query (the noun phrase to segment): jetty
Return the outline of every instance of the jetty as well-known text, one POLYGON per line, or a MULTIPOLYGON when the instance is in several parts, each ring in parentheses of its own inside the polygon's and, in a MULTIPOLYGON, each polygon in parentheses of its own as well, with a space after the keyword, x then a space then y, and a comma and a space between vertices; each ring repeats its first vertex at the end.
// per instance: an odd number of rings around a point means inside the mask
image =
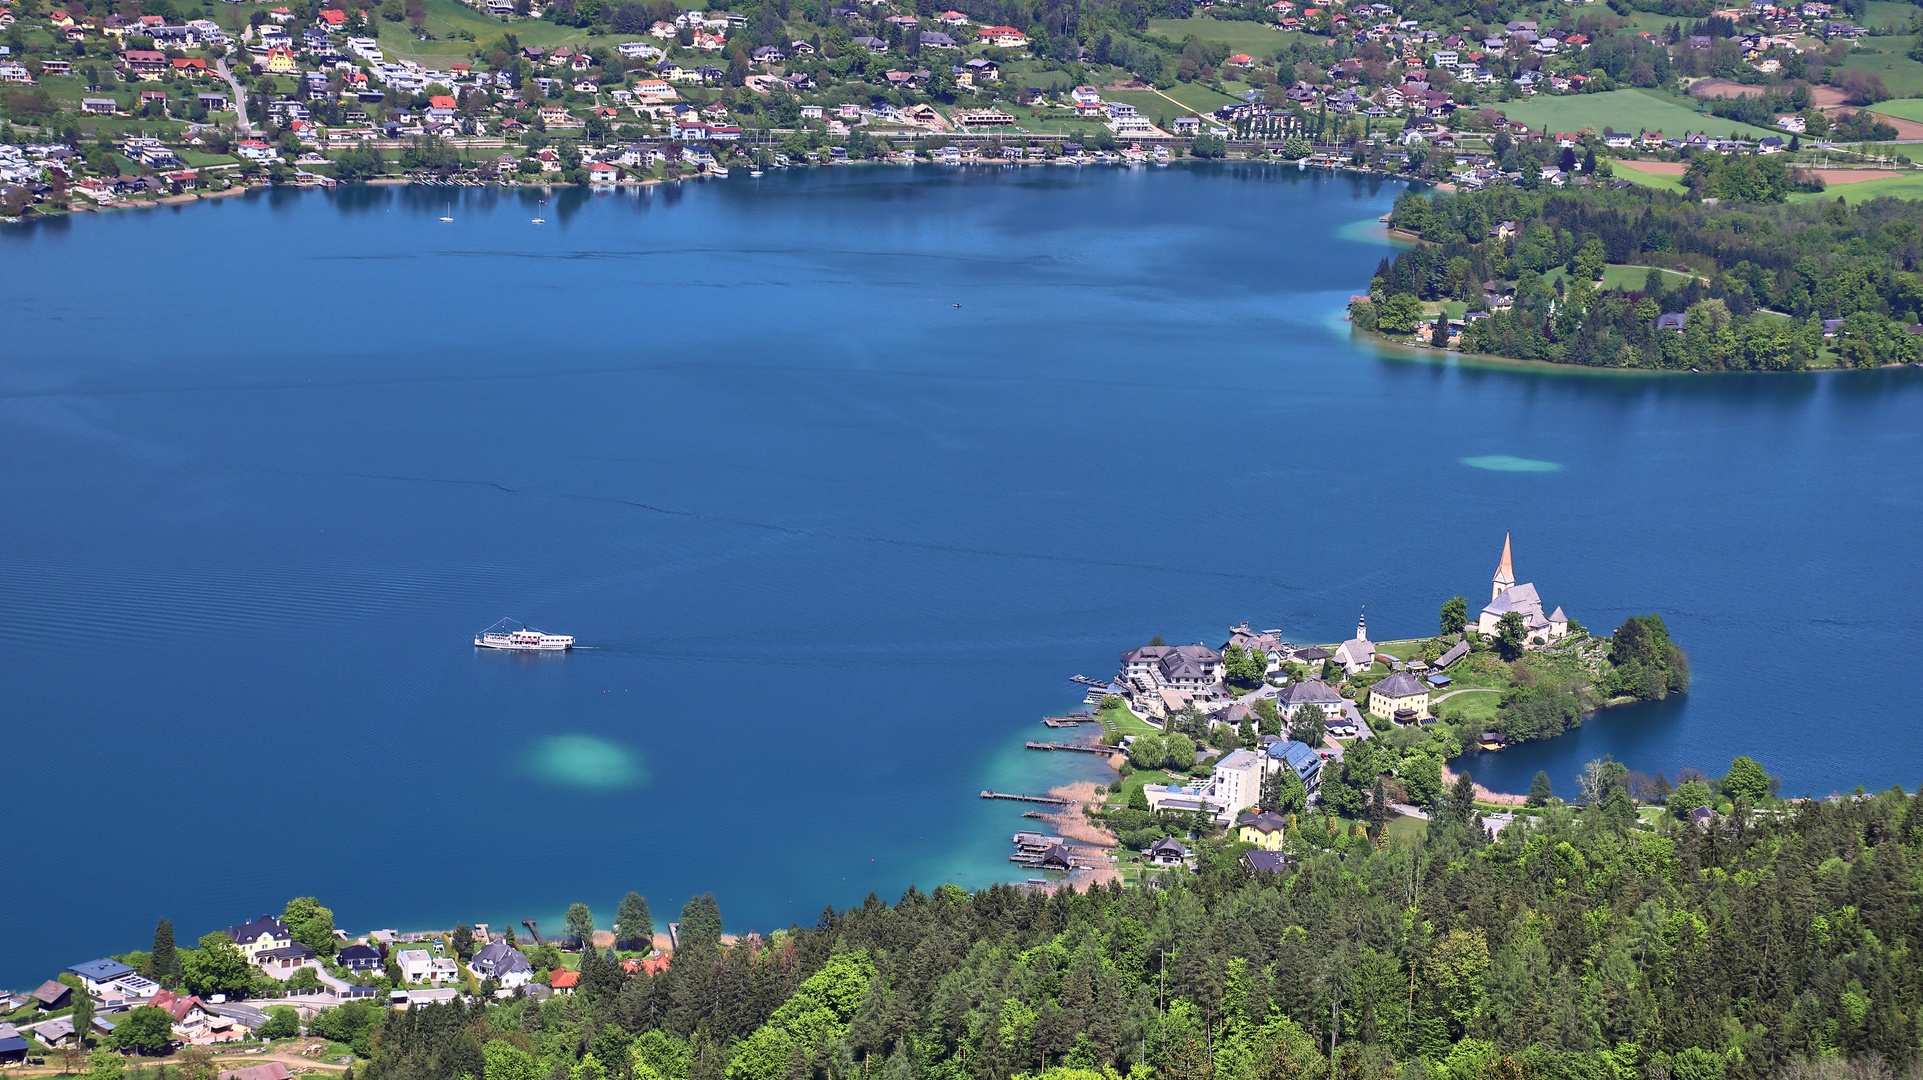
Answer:
POLYGON ((996 792, 987 790, 982 790, 979 796, 984 799, 998 799, 1029 802, 1063 806, 1074 805, 1072 800, 1057 797, 996 792))
POLYGON ((1034 750, 1063 751, 1096 754, 1105 756, 1122 752, 1119 748, 1099 745, 1095 746, 1078 745, 1049 742, 1027 741, 1024 748, 1034 750))
POLYGON ((1105 690, 1109 689, 1111 684, 1107 681, 1097 681, 1078 674, 1070 677, 1070 681, 1087 686, 1105 690))

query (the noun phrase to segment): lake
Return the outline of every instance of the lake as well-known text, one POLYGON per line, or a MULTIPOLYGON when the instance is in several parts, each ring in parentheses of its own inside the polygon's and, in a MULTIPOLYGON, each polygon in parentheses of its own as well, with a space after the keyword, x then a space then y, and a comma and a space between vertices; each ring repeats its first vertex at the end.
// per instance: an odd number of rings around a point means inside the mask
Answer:
POLYGON ((1569 796, 1582 761, 1606 752, 1652 773, 1755 755, 1796 794, 1923 781, 1914 709, 1881 682, 1918 650, 1923 373, 1662 377, 1478 367, 1380 355, 1351 343, 1340 309, 1388 249, 1373 226, 1399 185, 1219 164, 1159 169, 824 169, 612 193, 382 189, 264 193, 204 204, 0 229, 8 275, 0 418, 14 462, 4 473, 5 800, 18 816, 15 862, 0 884, 0 984, 26 987, 99 953, 145 947, 163 914, 186 940, 315 893, 351 932, 540 920, 581 900, 606 924, 622 893, 641 890, 663 923, 695 892, 715 891, 730 930, 770 929, 909 886, 1004 881, 1021 807, 976 797, 1104 775, 1093 762, 1021 750, 1042 715, 1080 702, 1070 675, 1108 676, 1120 651, 1154 636, 1216 645, 1242 619, 1307 642, 1347 638, 1363 605, 1377 638, 1432 634, 1443 599, 1481 600, 1508 531, 1519 577, 1600 633, 1632 614, 1661 612, 1695 664, 1688 697, 1602 715, 1576 735, 1473 761, 1484 783, 1520 792, 1539 767, 1569 796), (504 615, 580 640, 569 655, 482 653, 470 637, 504 615))

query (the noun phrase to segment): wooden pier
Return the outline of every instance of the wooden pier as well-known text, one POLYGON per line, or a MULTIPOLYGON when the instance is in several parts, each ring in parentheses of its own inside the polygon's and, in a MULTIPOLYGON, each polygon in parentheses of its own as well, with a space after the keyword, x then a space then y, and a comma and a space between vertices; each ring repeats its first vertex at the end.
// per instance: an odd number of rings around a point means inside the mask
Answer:
POLYGON ((1104 755, 1108 755, 1122 752, 1119 748, 1106 746, 1089 746, 1032 741, 1026 741, 1025 748, 1033 750, 1064 751, 1104 755))
POLYGON ((982 799, 999 799, 1030 802, 1062 806, 1074 805, 1071 800, 1049 796, 1042 796, 996 792, 984 790, 979 794, 982 799))

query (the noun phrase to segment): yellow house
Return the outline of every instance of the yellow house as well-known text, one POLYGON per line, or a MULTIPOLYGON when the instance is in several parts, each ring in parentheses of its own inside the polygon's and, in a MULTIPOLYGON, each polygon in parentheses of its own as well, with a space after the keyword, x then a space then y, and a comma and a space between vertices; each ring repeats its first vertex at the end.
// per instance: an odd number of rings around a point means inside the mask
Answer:
POLYGON ((292 943, 291 933, 279 919, 269 914, 264 914, 252 922, 230 927, 225 932, 250 962, 256 962, 260 953, 279 948, 289 947, 292 943))
POLYGON ((1274 811, 1242 815, 1238 821, 1238 840, 1268 851, 1279 851, 1284 845, 1287 819, 1274 811))
POLYGON ((1396 672, 1369 689, 1368 712, 1378 718, 1395 721, 1399 712, 1407 711, 1400 719, 1402 723, 1418 718, 1427 711, 1430 701, 1430 690, 1407 672, 1396 672))
POLYGON ((279 74, 297 73, 300 69, 290 50, 281 48, 270 49, 264 68, 269 72, 279 74))

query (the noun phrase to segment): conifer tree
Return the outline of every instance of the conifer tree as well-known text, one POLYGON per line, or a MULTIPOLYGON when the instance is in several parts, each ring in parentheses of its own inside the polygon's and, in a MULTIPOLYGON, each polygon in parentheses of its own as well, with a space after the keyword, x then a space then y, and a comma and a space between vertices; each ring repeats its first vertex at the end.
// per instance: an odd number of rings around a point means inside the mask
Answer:
POLYGON ((169 990, 176 985, 178 977, 178 959, 173 927, 169 919, 163 917, 158 920, 154 935, 152 952, 149 957, 145 975, 169 990))
POLYGON ((1546 771, 1539 770, 1533 780, 1528 795, 1527 802, 1530 807, 1544 807, 1553 796, 1553 791, 1550 779, 1546 771))

